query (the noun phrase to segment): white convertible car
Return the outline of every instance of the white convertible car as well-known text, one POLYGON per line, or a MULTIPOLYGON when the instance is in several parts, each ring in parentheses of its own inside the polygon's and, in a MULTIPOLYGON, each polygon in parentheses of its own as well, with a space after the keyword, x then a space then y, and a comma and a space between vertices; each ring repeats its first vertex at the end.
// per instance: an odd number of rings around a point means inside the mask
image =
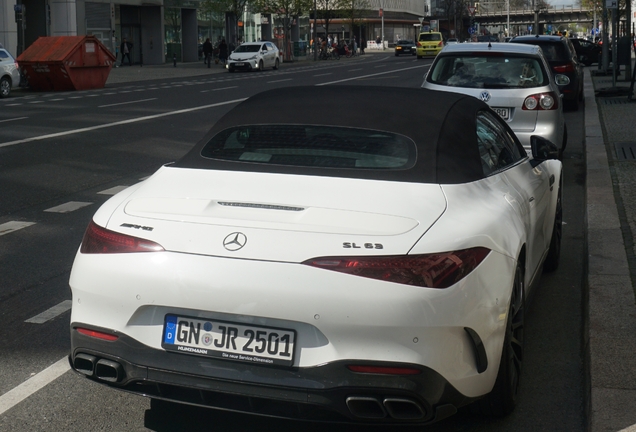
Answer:
POLYGON ((560 255, 562 166, 555 146, 543 138, 532 138, 533 159, 528 156, 508 126, 487 104, 471 96, 420 89, 336 86, 265 91, 232 108, 191 151, 175 163, 166 165, 144 181, 114 196, 97 211, 88 227, 72 268, 71 366, 93 381, 153 398, 159 406, 165 401, 292 418, 383 424, 426 424, 445 418, 470 403, 487 415, 505 415, 514 409, 522 364, 525 300, 543 270, 556 270, 560 255), (395 105, 419 114, 414 117, 396 113, 395 105))

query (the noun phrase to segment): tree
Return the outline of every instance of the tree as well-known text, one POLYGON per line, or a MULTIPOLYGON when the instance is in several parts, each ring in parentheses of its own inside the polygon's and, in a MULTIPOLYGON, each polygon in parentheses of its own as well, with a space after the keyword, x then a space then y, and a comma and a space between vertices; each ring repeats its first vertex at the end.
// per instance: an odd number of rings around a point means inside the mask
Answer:
POLYGON ((277 15, 282 19, 283 23, 284 47, 283 51, 286 59, 292 60, 291 37, 291 29, 293 20, 298 18, 301 14, 306 13, 313 9, 313 1, 309 0, 254 0, 249 3, 253 12, 263 13, 277 15))
POLYGON ((322 19, 324 24, 323 25, 325 29, 325 35, 328 36, 329 34, 329 24, 332 19, 338 17, 338 12, 352 6, 351 5, 351 2, 355 0, 316 0, 317 18, 322 19))
MULTIPOLYGON (((239 34, 238 23, 249 0, 202 0, 199 7, 203 11, 209 13, 225 14, 227 13, 232 19, 233 32, 236 38, 239 34)), ((181 0, 170 0, 173 1, 183 1, 181 0)), ((237 42, 233 40, 227 42, 237 42)))
MULTIPOLYGON (((343 0, 341 2, 342 10, 341 8, 342 17, 348 19, 350 23, 350 27, 351 31, 350 37, 352 38, 355 27, 360 25, 364 18, 369 15, 369 13, 372 8, 369 0, 343 0)), ((359 39, 358 42, 362 42, 359 39)))

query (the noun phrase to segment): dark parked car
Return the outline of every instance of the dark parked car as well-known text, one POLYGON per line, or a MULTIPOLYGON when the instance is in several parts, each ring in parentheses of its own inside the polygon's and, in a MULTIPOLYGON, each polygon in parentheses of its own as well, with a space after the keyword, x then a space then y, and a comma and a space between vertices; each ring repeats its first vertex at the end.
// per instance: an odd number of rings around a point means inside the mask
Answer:
POLYGON ((395 47, 395 56, 400 56, 398 55, 405 54, 416 55, 416 43, 412 40, 398 40, 398 41, 395 47))
POLYGON ((574 47, 580 62, 587 66, 589 66, 594 63, 598 63, 600 61, 602 52, 602 46, 596 43, 583 39, 575 38, 570 39, 574 47))
POLYGON ((563 36, 539 35, 529 35, 525 36, 518 36, 509 41, 512 43, 520 43, 531 44, 540 46, 551 67, 554 74, 564 74, 571 80, 568 85, 560 87, 561 91, 564 96, 564 101, 572 110, 577 110, 580 102, 583 100, 583 70, 582 63, 578 60, 575 48, 570 40, 563 36))

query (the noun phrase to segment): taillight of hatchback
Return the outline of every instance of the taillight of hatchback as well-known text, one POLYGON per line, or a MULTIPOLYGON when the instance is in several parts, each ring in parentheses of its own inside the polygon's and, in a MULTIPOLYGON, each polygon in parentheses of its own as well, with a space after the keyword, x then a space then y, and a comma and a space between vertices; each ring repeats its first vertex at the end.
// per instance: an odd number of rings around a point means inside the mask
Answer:
POLYGON ((334 257, 324 257, 307 260, 302 264, 320 268, 373 279, 402 284, 433 288, 447 288, 458 282, 472 272, 486 257, 491 252, 488 248, 476 247, 456 251, 430 254, 395 256, 334 257))
POLYGON ((165 251, 162 246, 154 242, 147 240, 109 230, 98 225, 91 221, 84 235, 80 249, 80 253, 87 254, 127 253, 142 252, 150 252, 165 251))
POLYGON ((553 66, 552 68, 555 73, 561 73, 574 72, 575 70, 574 65, 571 63, 565 64, 567 65, 553 66))
POLYGON ((558 96, 551 92, 546 93, 540 93, 531 95, 526 98, 523 103, 522 110, 554 110, 558 108, 558 96))

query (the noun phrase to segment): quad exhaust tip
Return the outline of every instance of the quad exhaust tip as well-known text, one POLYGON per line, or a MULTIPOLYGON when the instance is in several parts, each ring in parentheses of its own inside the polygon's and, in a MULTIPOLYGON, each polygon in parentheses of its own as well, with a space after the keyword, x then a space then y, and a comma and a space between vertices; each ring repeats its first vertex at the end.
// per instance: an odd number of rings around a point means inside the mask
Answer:
POLYGON ((371 419, 379 419, 388 417, 399 420, 419 420, 426 417, 426 410, 417 401, 406 398, 399 398, 389 397, 385 398, 381 401, 375 397, 355 396, 351 396, 346 399, 347 406, 353 415, 360 418, 371 419))
POLYGON ((112 382, 119 382, 125 377, 123 366, 117 362, 105 359, 98 359, 97 357, 83 353, 78 353, 73 360, 74 369, 78 372, 90 377, 94 377, 103 381, 112 382))

